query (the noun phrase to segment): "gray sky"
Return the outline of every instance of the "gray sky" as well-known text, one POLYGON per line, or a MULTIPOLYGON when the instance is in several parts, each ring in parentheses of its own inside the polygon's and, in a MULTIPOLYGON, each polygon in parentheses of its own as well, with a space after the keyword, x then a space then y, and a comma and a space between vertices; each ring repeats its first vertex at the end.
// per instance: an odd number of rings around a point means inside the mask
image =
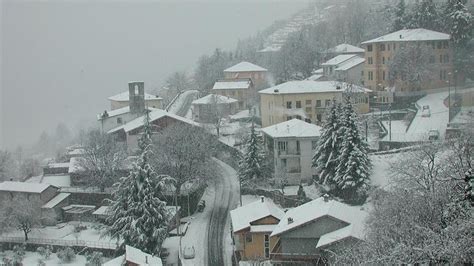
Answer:
POLYGON ((90 120, 98 113, 109 107, 106 97, 126 90, 128 80, 144 80, 147 89, 158 87, 170 72, 181 70, 191 70, 200 55, 211 52, 217 47, 233 50, 238 39, 247 37, 268 26, 275 20, 287 18, 307 4, 308 0, 294 1, 247 0, 241 1, 226 0, 216 1, 73 1, 1 1, 1 40, 0 147, 12 148, 19 144, 30 144, 35 141, 43 130, 53 132, 60 121, 74 129, 81 121, 90 120))

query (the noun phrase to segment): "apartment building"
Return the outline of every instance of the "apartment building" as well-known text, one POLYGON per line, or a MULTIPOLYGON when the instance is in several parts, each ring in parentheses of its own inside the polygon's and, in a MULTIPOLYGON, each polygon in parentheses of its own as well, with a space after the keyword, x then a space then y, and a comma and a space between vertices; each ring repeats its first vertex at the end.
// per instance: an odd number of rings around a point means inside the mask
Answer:
POLYGON ((449 84, 449 80, 453 78, 453 51, 449 34, 419 28, 417 29, 406 29, 398 31, 370 40, 363 42, 362 46, 365 50, 365 61, 363 73, 364 86, 376 92, 375 103, 388 103, 393 102, 393 97, 395 92, 410 92, 418 90, 427 90, 436 88, 447 87, 449 84), (405 75, 401 75, 394 77, 389 77, 390 64, 400 50, 405 49, 409 47, 416 47, 415 49, 423 48, 429 53, 428 57, 429 66, 430 78, 425 79, 419 84, 415 84, 407 79, 405 75))
POLYGON ((325 113, 331 105, 333 100, 337 102, 342 102, 344 95, 350 95, 355 109, 358 113, 367 113, 369 110, 369 103, 368 99, 370 90, 359 86, 343 82, 333 81, 319 81, 303 80, 301 81, 291 81, 260 91, 260 103, 262 123, 262 127, 266 127, 296 118, 314 124, 319 124, 323 121, 325 113))

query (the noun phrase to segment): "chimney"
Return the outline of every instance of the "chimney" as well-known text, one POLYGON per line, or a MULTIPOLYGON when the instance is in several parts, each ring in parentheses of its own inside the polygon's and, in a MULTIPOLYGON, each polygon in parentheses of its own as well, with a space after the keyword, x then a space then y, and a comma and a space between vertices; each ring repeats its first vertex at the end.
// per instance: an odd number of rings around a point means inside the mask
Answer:
POLYGON ((130 112, 134 114, 143 114, 145 110, 145 103, 144 86, 144 82, 129 82, 129 102, 130 112))
POLYGON ((324 194, 323 197, 325 202, 328 202, 330 197, 328 194, 324 194))
POLYGON ((145 263, 148 264, 148 256, 145 256, 145 263))
POLYGON ((287 220, 288 220, 288 224, 294 223, 293 222, 293 218, 292 217, 288 217, 287 220))
POLYGON ((263 203, 264 201, 264 196, 259 197, 261 198, 261 202, 263 203))

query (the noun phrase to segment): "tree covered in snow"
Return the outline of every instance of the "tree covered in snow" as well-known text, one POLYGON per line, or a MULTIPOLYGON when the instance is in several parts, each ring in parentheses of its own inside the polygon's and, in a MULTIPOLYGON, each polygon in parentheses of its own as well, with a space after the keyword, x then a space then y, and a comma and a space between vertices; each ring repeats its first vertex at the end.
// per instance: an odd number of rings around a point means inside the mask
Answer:
POLYGON ((399 0, 399 3, 396 5, 395 10, 395 17, 393 23, 392 30, 395 31, 401 30, 406 28, 408 23, 408 19, 407 17, 405 0, 399 0))
POLYGON ((102 191, 111 186, 118 181, 119 176, 119 172, 123 167, 123 163, 127 156, 125 145, 115 140, 114 137, 108 134, 104 134, 98 130, 92 130, 87 133, 84 145, 84 150, 83 159, 80 160, 80 166, 86 173, 86 180, 87 185, 99 187, 102 191))
POLYGON ((354 110, 349 96, 347 96, 344 102, 343 111, 341 119, 341 125, 338 130, 343 137, 343 141, 339 148, 339 155, 337 158, 337 165, 334 179, 335 187, 332 193, 343 198, 346 201, 359 203, 364 201, 367 196, 370 185, 370 177, 371 163, 368 154, 368 145, 362 137, 358 126, 356 113, 354 110))
POLYGON ((25 197, 15 201, 15 205, 10 201, 4 201, 0 202, 0 229, 9 229, 14 228, 22 231, 24 235, 25 241, 28 241, 28 236, 32 229, 36 226, 41 225, 41 215, 40 210, 41 206, 37 203, 31 202, 25 197))
POLYGON ((166 81, 167 85, 168 88, 173 90, 177 92, 177 93, 181 93, 186 90, 192 89, 193 85, 191 80, 187 73, 183 71, 178 71, 169 76, 166 81))
POLYGON ((243 155, 239 163, 239 170, 238 172, 240 180, 251 180, 265 178, 267 175, 266 168, 267 170, 266 162, 266 158, 262 142, 260 138, 257 134, 254 123, 253 122, 250 131, 250 135, 245 145, 245 150, 243 155))
POLYGON ((168 230, 169 214, 166 208, 166 203, 160 200, 159 197, 163 189, 165 182, 170 177, 157 174, 150 164, 150 158, 152 154, 152 149, 151 132, 149 123, 145 120, 144 132, 140 139, 140 145, 141 153, 138 159, 128 177, 122 177, 120 181, 114 185, 114 189, 106 222, 110 225, 107 229, 106 234, 118 239, 123 240, 122 248, 126 245, 131 245, 151 254, 155 255, 159 254, 163 241, 167 236, 168 230))
POLYGON ((464 47, 468 41, 472 38, 473 30, 473 17, 470 11, 466 8, 464 0, 449 0, 446 4, 444 11, 446 29, 451 35, 451 37, 455 45, 458 46, 464 47))
POLYGON ((439 16, 437 6, 433 0, 421 0, 421 2, 416 3, 410 18, 409 24, 410 28, 422 28, 434 30, 439 30, 439 16))
POLYGON ((12 176, 13 171, 12 167, 14 163, 13 157, 12 157, 11 153, 5 150, 0 150, 0 182, 8 180, 13 177, 12 176))
POLYGON ((338 163, 337 159, 339 156, 340 147, 342 146, 343 136, 340 130, 341 125, 340 121, 340 117, 342 113, 342 108, 340 104, 336 104, 335 99, 333 101, 326 118, 321 131, 321 135, 318 141, 316 149, 312 159, 312 165, 318 173, 318 182, 324 184, 335 184, 334 181, 336 170, 338 163))

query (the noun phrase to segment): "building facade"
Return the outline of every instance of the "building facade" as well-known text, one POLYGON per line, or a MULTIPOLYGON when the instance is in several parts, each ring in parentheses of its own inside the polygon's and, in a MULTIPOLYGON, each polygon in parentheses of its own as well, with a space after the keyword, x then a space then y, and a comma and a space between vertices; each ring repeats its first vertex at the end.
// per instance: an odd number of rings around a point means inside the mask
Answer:
POLYGON ((212 122, 213 123, 218 119, 220 119, 236 113, 238 106, 238 100, 220 95, 210 94, 192 102, 192 108, 193 120, 196 121, 208 123, 212 122))
POLYGON ((350 95, 355 110, 359 113, 365 113, 369 112, 369 90, 362 87, 342 82, 332 81, 314 81, 304 80, 302 81, 291 81, 260 91, 260 103, 262 123, 262 127, 266 127, 296 118, 303 120, 309 123, 318 124, 322 123, 325 114, 327 110, 331 105, 333 100, 337 102, 342 102, 344 95, 350 95))
POLYGON ((293 119, 288 121, 273 125, 262 129, 265 146, 269 154, 273 154, 274 168, 275 178, 283 180, 288 184, 295 185, 307 182, 313 178, 314 170, 312 166, 312 159, 320 134, 321 127, 297 119, 293 119))
POLYGON ((244 79, 230 79, 220 80, 216 81, 212 89, 212 93, 226 97, 232 98, 237 100, 238 108, 240 110, 244 110, 248 109, 258 103, 256 99, 257 94, 252 81, 249 77, 244 79))
MULTIPOLYGON (((418 90, 427 90, 437 88, 448 87, 450 80, 454 79, 453 70, 453 50, 449 34, 419 28, 417 29, 405 29, 382 36, 375 39, 363 42, 362 45, 365 50, 365 60, 363 76, 364 78, 364 86, 376 92, 375 103, 388 103, 393 102, 393 92, 408 92, 418 90), (406 53, 421 53, 423 48, 423 56, 426 56, 427 66, 423 66, 423 75, 430 76, 418 82, 410 81, 404 73, 396 76, 389 76, 391 63, 400 51, 406 51, 406 53)), ((415 70, 410 71, 416 71, 416 66, 414 66, 415 70)))
POLYGON ((244 61, 239 63, 224 70, 224 77, 226 80, 243 79, 251 79, 254 86, 257 90, 263 89, 267 85, 267 80, 268 70, 264 68, 254 64, 244 61))

